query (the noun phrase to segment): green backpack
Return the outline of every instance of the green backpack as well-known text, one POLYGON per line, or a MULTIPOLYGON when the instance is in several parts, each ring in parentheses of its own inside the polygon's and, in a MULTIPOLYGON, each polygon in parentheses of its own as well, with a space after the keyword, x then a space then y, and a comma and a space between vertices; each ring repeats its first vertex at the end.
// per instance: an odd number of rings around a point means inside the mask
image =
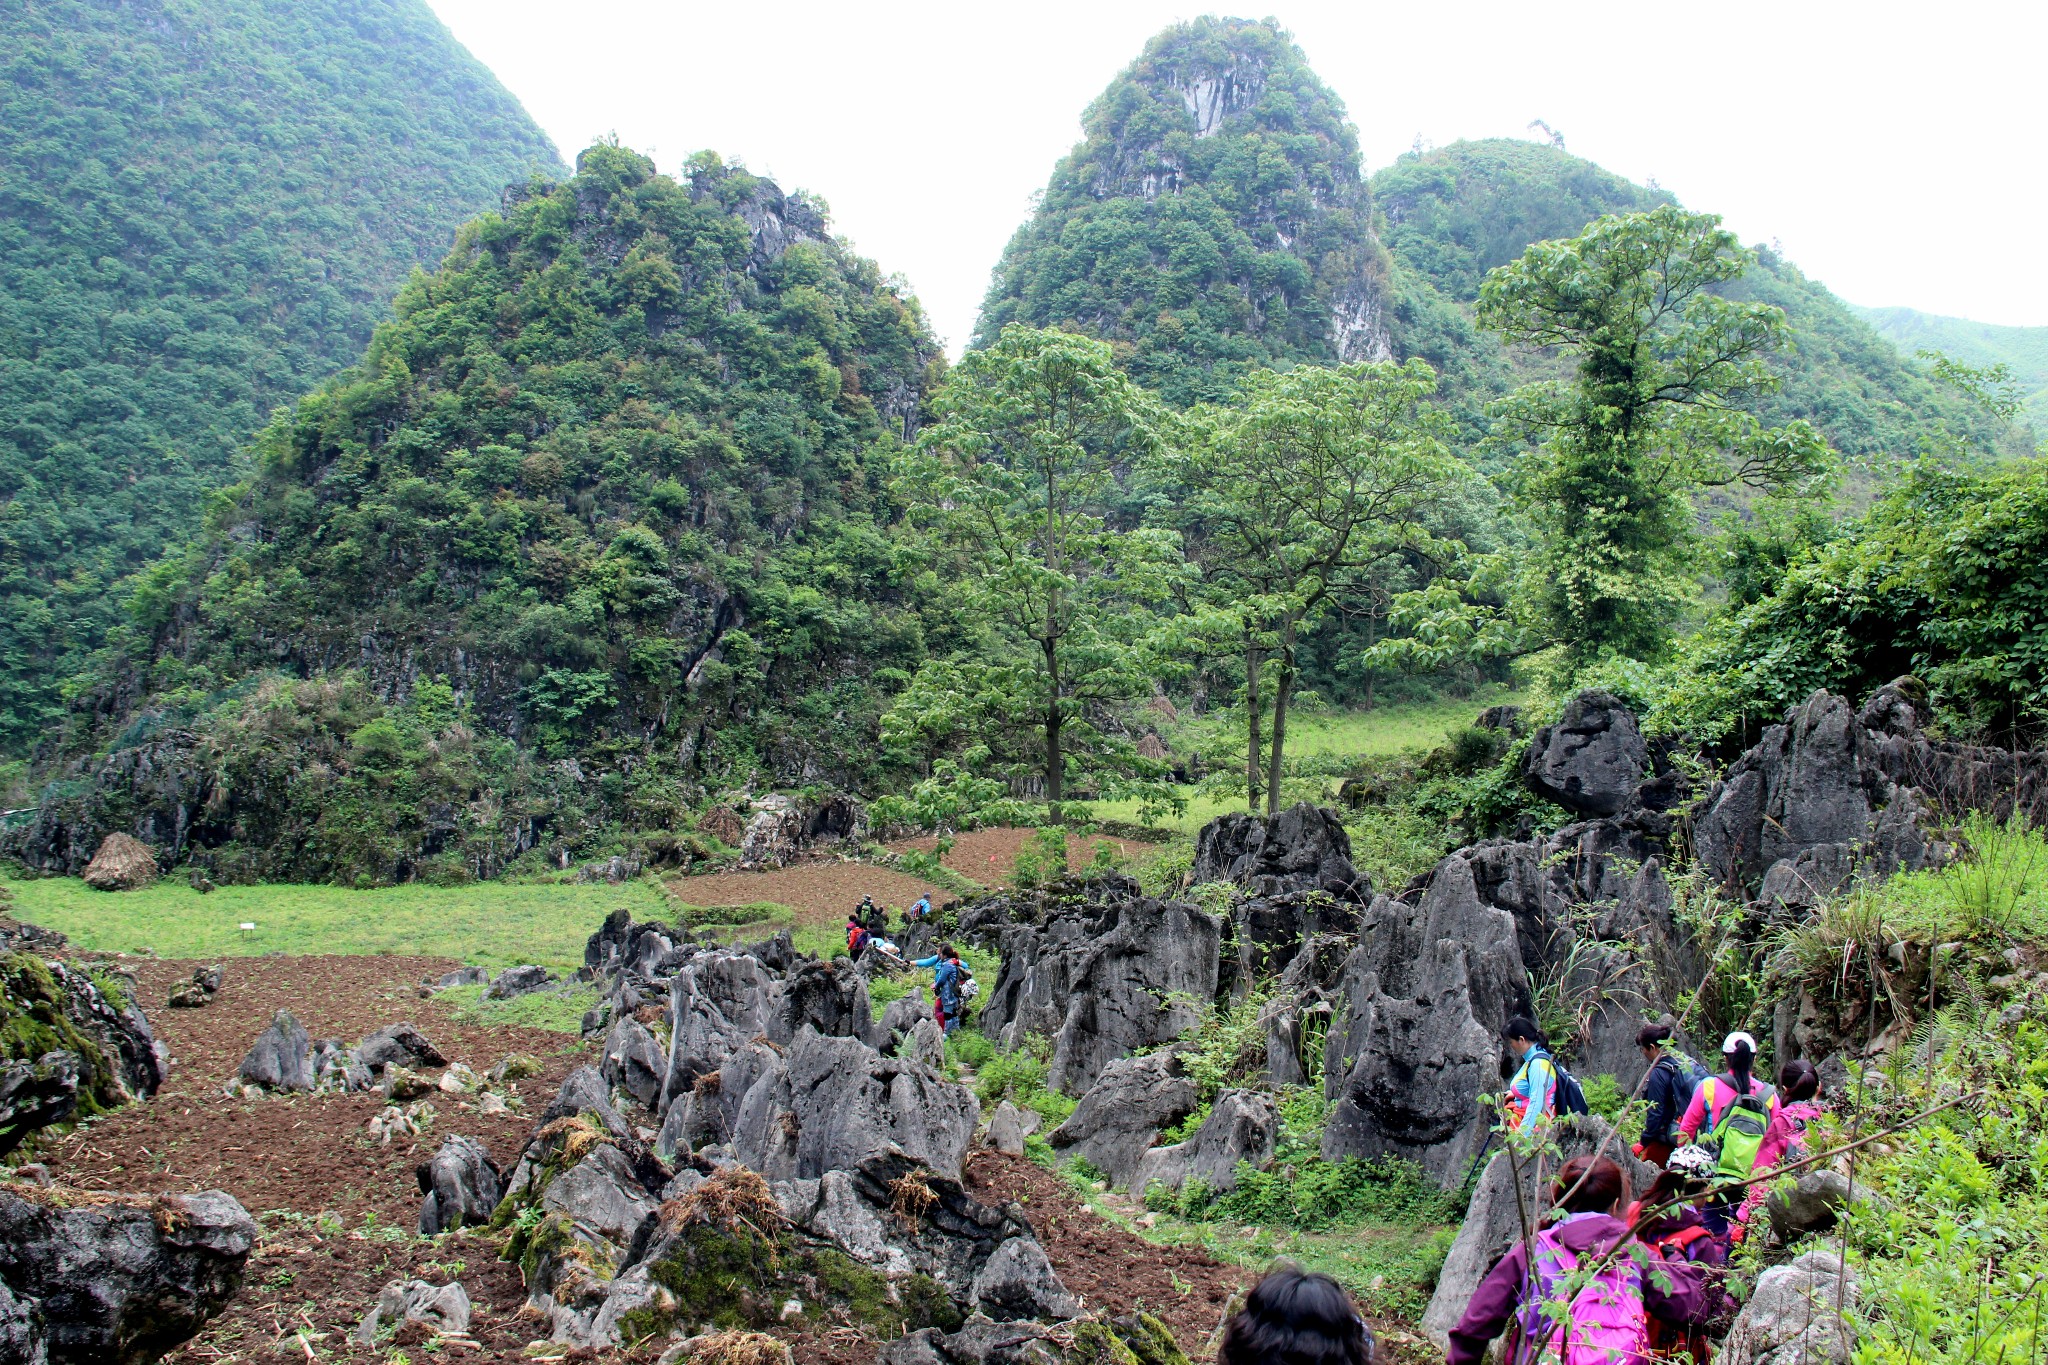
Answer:
POLYGON ((1725 1179, 1739 1181, 1750 1178, 1770 1120, 1768 1091, 1753 1090, 1734 1098, 1713 1129, 1709 1144, 1718 1149, 1717 1174, 1725 1179))

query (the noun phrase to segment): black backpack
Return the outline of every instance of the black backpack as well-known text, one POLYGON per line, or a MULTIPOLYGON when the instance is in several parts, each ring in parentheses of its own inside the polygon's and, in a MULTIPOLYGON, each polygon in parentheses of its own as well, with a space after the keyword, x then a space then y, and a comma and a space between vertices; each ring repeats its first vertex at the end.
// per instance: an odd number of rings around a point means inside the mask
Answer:
POLYGON ((1556 1113, 1564 1115, 1588 1114, 1590 1110, 1582 1088, 1576 1078, 1552 1057, 1551 1062, 1556 1075, 1556 1082, 1553 1097, 1553 1108, 1556 1113))

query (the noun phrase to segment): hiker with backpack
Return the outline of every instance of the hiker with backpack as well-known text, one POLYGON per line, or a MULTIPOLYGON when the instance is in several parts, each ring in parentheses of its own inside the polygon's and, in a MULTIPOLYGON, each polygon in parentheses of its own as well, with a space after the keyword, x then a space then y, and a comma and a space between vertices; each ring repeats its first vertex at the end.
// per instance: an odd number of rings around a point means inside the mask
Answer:
MULTIPOLYGON (((1752 1174, 1762 1174, 1802 1160, 1807 1154, 1807 1126, 1827 1111, 1818 1101, 1822 1081, 1816 1068, 1806 1060, 1793 1060, 1779 1067, 1778 1086, 1781 1102, 1769 1123, 1753 1163, 1752 1174)), ((1747 1187, 1744 1201, 1737 1213, 1733 1235, 1738 1242, 1767 1202, 1770 1182, 1761 1182, 1747 1187)))
MULTIPOLYGON (((1748 1180, 1778 1104, 1775 1088, 1751 1075, 1757 1048, 1752 1035, 1739 1031, 1728 1035, 1722 1048, 1726 1073, 1702 1079, 1679 1124, 1679 1134, 1688 1142, 1696 1140, 1716 1155, 1716 1176, 1725 1183, 1748 1180)), ((1738 1196, 1717 1199, 1702 1208, 1708 1227, 1725 1236, 1738 1196)))
MULTIPOLYGON (((1515 1016, 1506 1023, 1502 1035, 1507 1049, 1517 1066, 1504 1096, 1509 1122, 1517 1132, 1526 1135, 1536 1131, 1537 1125, 1564 1106, 1559 1104, 1562 1072, 1550 1054, 1545 1037, 1536 1023, 1525 1016, 1515 1016)), ((1576 1112, 1584 1112, 1582 1100, 1576 1112)))
POLYGON ((1328 1275, 1306 1272, 1284 1262, 1262 1277, 1245 1298, 1243 1308, 1225 1322, 1216 1365, 1268 1365, 1272 1362, 1288 1362, 1292 1365, 1372 1365, 1376 1343, 1347 1291, 1328 1275))
POLYGON ((847 923, 847 945, 849 958, 857 962, 872 940, 873 936, 857 911, 849 916, 847 923))
POLYGON ((964 1013, 966 1000, 971 999, 975 989, 973 974, 950 943, 940 944, 937 954, 914 961, 911 965, 921 968, 930 967, 934 969, 934 1017, 942 1032, 949 1034, 957 1028, 964 1013))
POLYGON ((1541 1358, 1563 1365, 1643 1365, 1648 1360, 1651 1319, 1684 1326, 1699 1320, 1707 1305, 1699 1266, 1663 1257, 1637 1241, 1624 1242, 1630 1225, 1618 1216, 1627 1201, 1626 1177, 1614 1160, 1584 1154, 1565 1163, 1553 1187, 1553 1220, 1510 1248, 1481 1283, 1449 1337, 1448 1365, 1479 1365, 1491 1341, 1505 1330, 1513 1333, 1503 1359, 1518 1363, 1541 1358), (1602 1268, 1580 1284, 1573 1279, 1583 1264, 1589 1271, 1597 1261, 1602 1268), (1556 1308, 1567 1308, 1569 1327, 1556 1316, 1556 1308))
POLYGON ((1623 1214, 1624 1222, 1636 1227, 1639 1240, 1666 1259, 1684 1261, 1700 1269, 1703 1302, 1701 1319, 1683 1324, 1652 1318, 1648 1321, 1650 1353, 1654 1360, 1689 1359, 1693 1365, 1706 1365, 1712 1353, 1707 1331, 1731 1320, 1737 1306, 1724 1285, 1730 1242, 1709 1230, 1697 1205, 1710 1198, 1715 1180, 1716 1158, 1702 1147, 1690 1145, 1677 1148, 1644 1195, 1623 1214), (1646 1210, 1652 1215, 1637 1226, 1646 1210))
POLYGON ((1695 1090, 1707 1073, 1698 1063, 1672 1046, 1673 1025, 1663 1022, 1646 1024, 1637 1032, 1636 1043, 1649 1065, 1642 1096, 1648 1105, 1641 1141, 1632 1146, 1633 1155, 1648 1164, 1662 1166, 1683 1140, 1677 1129, 1695 1090))

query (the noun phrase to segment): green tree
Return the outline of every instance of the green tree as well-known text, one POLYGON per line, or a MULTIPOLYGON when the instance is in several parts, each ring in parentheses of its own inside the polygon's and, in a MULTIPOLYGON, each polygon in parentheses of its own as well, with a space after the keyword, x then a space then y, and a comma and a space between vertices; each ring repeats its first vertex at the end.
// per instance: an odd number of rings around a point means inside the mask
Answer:
POLYGON ((900 460, 897 487, 917 520, 928 524, 957 559, 969 608, 986 626, 985 657, 927 662, 896 709, 895 736, 916 728, 918 712, 943 710, 973 719, 979 753, 997 756, 1002 729, 1035 731, 1037 763, 1056 822, 1069 771, 1114 750, 1093 720, 1102 709, 1150 692, 1141 639, 1145 609, 1159 598, 1180 556, 1170 531, 1121 529, 1111 521, 1119 465, 1147 454, 1159 444, 1163 415, 1153 399, 1119 370, 1109 344, 1072 334, 1012 325, 990 347, 969 353, 934 401, 940 421, 900 460))
POLYGON ((1247 797, 1255 809, 1260 789, 1261 674, 1269 658, 1273 666, 1272 731, 1264 789, 1269 814, 1278 809, 1288 713, 1300 672, 1297 651, 1305 634, 1330 611, 1346 609, 1370 592, 1391 563, 1406 557, 1439 558, 1445 550, 1431 528, 1471 474, 1447 446, 1448 415, 1425 404, 1437 385, 1430 366, 1418 361, 1258 372, 1248 377, 1239 404, 1195 414, 1196 439, 1162 462, 1181 489, 1195 560, 1203 566, 1221 615, 1233 622, 1244 653, 1248 721, 1246 773, 1247 797))
POLYGON ((1786 315, 1775 306, 1731 300, 1716 289, 1740 276, 1753 258, 1715 217, 1665 205, 1646 212, 1602 217, 1574 239, 1535 243, 1518 260, 1491 272, 1480 291, 1479 319, 1511 343, 1555 349, 1574 367, 1572 378, 1527 384, 1500 406, 1502 430, 1537 443, 1521 459, 1514 482, 1542 540, 1521 581, 1531 628, 1540 644, 1562 646, 1570 669, 1611 653, 1654 659, 1667 649, 1678 612, 1693 592, 1694 495, 1703 488, 1737 486, 1783 494, 1810 489, 1828 468, 1828 446, 1805 420, 1767 428, 1742 405, 1774 384, 1763 357, 1787 343, 1786 315))

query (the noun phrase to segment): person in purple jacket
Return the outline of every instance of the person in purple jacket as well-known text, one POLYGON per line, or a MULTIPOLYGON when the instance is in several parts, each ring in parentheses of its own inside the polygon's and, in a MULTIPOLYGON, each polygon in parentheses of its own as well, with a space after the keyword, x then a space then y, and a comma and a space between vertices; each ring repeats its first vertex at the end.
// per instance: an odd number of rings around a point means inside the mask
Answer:
POLYGON ((1518 1241, 1483 1280, 1449 1338, 1448 1365, 1479 1365, 1490 1342, 1514 1324, 1508 1365, 1525 1365, 1539 1353, 1568 1365, 1600 1360, 1609 1365, 1645 1365, 1649 1355, 1649 1318, 1690 1325, 1711 1312, 1698 1267, 1634 1243, 1607 1259, 1593 1283, 1577 1287, 1567 1279, 1580 1267, 1590 1270, 1627 1235, 1628 1225, 1618 1216, 1627 1199, 1626 1179, 1618 1164, 1604 1157, 1579 1156, 1564 1164, 1553 1190, 1554 1212, 1533 1238, 1536 1262, 1532 1268, 1530 1242, 1518 1241), (1566 1341, 1555 1318, 1542 1312, 1546 1300, 1561 1303, 1573 1288, 1570 1301, 1571 1335, 1566 1341))

